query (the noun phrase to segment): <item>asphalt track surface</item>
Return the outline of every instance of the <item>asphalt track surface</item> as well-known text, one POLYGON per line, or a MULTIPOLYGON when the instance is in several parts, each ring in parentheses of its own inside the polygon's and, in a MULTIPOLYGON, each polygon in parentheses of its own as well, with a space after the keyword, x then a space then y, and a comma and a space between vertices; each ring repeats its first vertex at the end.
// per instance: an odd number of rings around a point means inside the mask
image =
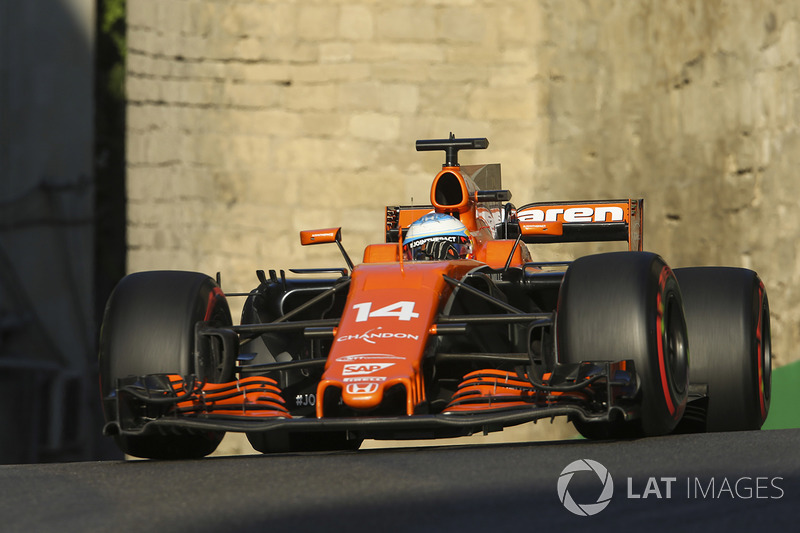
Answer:
MULTIPOLYGON (((0 466, 0 531, 117 532, 284 532, 328 531, 384 533, 394 531, 607 531, 797 531, 800 496, 800 430, 770 431, 671 436, 624 442, 572 441, 368 450, 355 452, 216 457, 197 461, 169 462, 143 461, 0 466), (593 516, 574 516, 560 503, 556 483, 567 464, 581 459, 591 459, 605 465, 614 482, 613 496, 605 509, 593 516)), ((603 485, 593 472, 578 472, 565 487, 577 503, 596 503, 603 485)))

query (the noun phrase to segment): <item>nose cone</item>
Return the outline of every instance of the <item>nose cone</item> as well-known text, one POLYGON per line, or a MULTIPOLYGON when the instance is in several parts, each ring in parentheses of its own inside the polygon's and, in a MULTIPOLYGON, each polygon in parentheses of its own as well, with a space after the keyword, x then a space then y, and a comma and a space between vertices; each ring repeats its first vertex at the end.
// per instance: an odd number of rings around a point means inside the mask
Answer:
POLYGON ((359 354, 359 355, 343 357, 326 372, 325 384, 335 386, 341 390, 341 398, 343 405, 357 411, 370 411, 380 406, 384 401, 386 391, 398 385, 404 386, 407 396, 410 389, 410 381, 408 377, 417 374, 410 362, 401 357, 388 354, 359 354))
POLYGON ((405 414, 412 415, 416 407, 425 401, 425 388, 421 371, 431 328, 443 303, 450 295, 451 289, 444 279, 444 275, 461 278, 477 264, 469 261, 421 262, 403 265, 391 264, 363 264, 355 267, 344 312, 341 318, 335 339, 329 352, 325 370, 317 389, 317 415, 320 419, 327 414, 341 412, 332 401, 341 399, 341 406, 366 414, 381 406, 391 397, 390 405, 394 406, 398 389, 405 392, 405 414), (338 394, 328 393, 335 388, 338 394))

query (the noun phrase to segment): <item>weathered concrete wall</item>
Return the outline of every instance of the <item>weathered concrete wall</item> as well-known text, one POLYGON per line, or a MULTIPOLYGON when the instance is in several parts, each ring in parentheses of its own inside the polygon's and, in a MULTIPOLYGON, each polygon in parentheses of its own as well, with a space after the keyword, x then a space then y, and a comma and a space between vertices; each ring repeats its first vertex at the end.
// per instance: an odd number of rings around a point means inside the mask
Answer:
POLYGON ((646 247, 662 254, 674 266, 705 265, 742 266, 758 270, 770 293, 775 360, 781 364, 800 357, 795 347, 800 339, 800 311, 796 306, 800 268, 798 250, 800 181, 795 169, 800 161, 800 72, 797 67, 800 54, 800 5, 793 2, 746 1, 550 3, 547 17, 553 48, 542 58, 551 83, 548 93, 549 139, 537 146, 534 171, 535 181, 563 181, 558 195, 585 196, 633 195, 646 197, 646 247))
POLYGON ((342 264, 335 248, 300 249, 296 233, 302 228, 343 225, 345 243, 356 257, 365 244, 382 240, 383 205, 427 200, 431 178, 442 162, 439 154, 416 154, 413 140, 449 134, 491 137, 493 150, 480 157, 503 161, 520 198, 530 197, 534 187, 533 150, 543 128, 535 115, 545 111, 536 101, 543 83, 533 60, 541 36, 538 5, 440 5, 411 3, 253 2, 136 1, 129 5, 129 132, 130 270, 167 266, 225 272, 226 288, 250 288, 255 268, 342 264))
MULTIPOLYGON (((776 361, 796 360, 800 333, 798 240, 800 180, 794 174, 800 160, 800 5, 794 2, 744 0, 667 2, 507 0, 368 1, 136 0, 129 3, 128 125, 129 269, 178 268, 222 273, 227 291, 252 288, 256 268, 341 264, 335 247, 299 248, 299 229, 341 225, 353 257, 368 243, 382 240, 383 205, 426 200, 430 179, 441 163, 439 154, 417 154, 413 149, 414 139, 456 135, 489 137, 491 145, 487 152, 463 154, 462 162, 502 162, 505 186, 513 190, 515 202, 603 197, 644 197, 646 201, 646 248, 660 253, 674 266, 721 264, 756 268, 770 290, 776 361)), ((549 247, 534 254, 553 254, 549 247)))

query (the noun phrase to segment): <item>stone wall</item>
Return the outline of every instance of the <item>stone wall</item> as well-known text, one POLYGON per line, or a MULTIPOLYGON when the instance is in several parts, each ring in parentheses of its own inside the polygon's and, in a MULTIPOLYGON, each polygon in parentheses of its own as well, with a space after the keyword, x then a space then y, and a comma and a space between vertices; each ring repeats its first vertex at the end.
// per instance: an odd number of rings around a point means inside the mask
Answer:
POLYGON ((646 197, 646 248, 660 253, 674 266, 707 265, 742 266, 758 270, 770 293, 775 360, 779 365, 799 358, 795 347, 800 339, 800 314, 796 305, 800 267, 798 251, 800 181, 794 169, 800 161, 800 72, 797 67, 800 54, 800 5, 790 2, 739 1, 550 3, 547 18, 553 46, 541 59, 550 81, 547 95, 549 138, 535 148, 533 176, 536 183, 561 181, 558 192, 569 197, 629 195, 646 197))
MULTIPOLYGON (((430 180, 441 164, 441 154, 414 152, 414 139, 448 136, 487 136, 492 144, 486 152, 464 153, 462 163, 502 162, 504 184, 514 192, 514 202, 613 197, 646 198, 645 249, 659 252, 674 266, 723 264, 757 269, 770 291, 775 359, 780 364, 799 358, 794 348, 800 341, 799 279, 800 181, 794 173, 800 162, 800 4, 776 0, 702 0, 679 2, 480 0, 306 0, 136 0, 129 2, 128 127, 129 271, 168 268, 222 271, 226 291, 248 290, 255 285, 255 269, 342 265, 335 247, 300 248, 297 235, 303 228, 344 226, 344 243, 355 258, 366 243, 382 241, 383 205, 427 200, 430 180)), ((546 247, 533 252, 543 258, 564 252, 546 247)))

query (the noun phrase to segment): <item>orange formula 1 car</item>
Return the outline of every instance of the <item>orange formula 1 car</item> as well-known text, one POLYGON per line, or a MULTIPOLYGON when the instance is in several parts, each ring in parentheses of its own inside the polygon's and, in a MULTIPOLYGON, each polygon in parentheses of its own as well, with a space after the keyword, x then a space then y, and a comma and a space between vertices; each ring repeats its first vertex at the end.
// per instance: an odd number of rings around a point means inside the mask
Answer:
POLYGON ((357 449, 363 439, 441 438, 488 432, 546 417, 565 416, 588 438, 621 438, 677 432, 760 429, 769 409, 771 376, 770 317, 766 291, 757 274, 747 269, 710 267, 671 269, 659 255, 642 251, 643 201, 635 199, 511 205, 511 193, 500 186, 500 165, 459 166, 459 150, 487 148, 488 140, 451 138, 417 141, 417 150, 443 150, 447 162, 433 180, 429 205, 386 207, 386 242, 366 247, 362 263, 354 266, 341 244, 341 228, 300 232, 302 245, 335 244, 341 249, 346 268, 258 272, 259 285, 248 293, 224 295, 218 279, 194 272, 160 271, 134 273, 122 279, 110 298, 104 316, 100 345, 101 385, 107 433, 130 455, 154 458, 200 457, 213 452, 226 431, 245 432, 254 448, 262 452, 357 449), (536 263, 526 245, 538 243, 627 240, 628 251, 590 255, 565 263, 536 263), (226 297, 246 297, 240 324, 233 326, 226 297))

